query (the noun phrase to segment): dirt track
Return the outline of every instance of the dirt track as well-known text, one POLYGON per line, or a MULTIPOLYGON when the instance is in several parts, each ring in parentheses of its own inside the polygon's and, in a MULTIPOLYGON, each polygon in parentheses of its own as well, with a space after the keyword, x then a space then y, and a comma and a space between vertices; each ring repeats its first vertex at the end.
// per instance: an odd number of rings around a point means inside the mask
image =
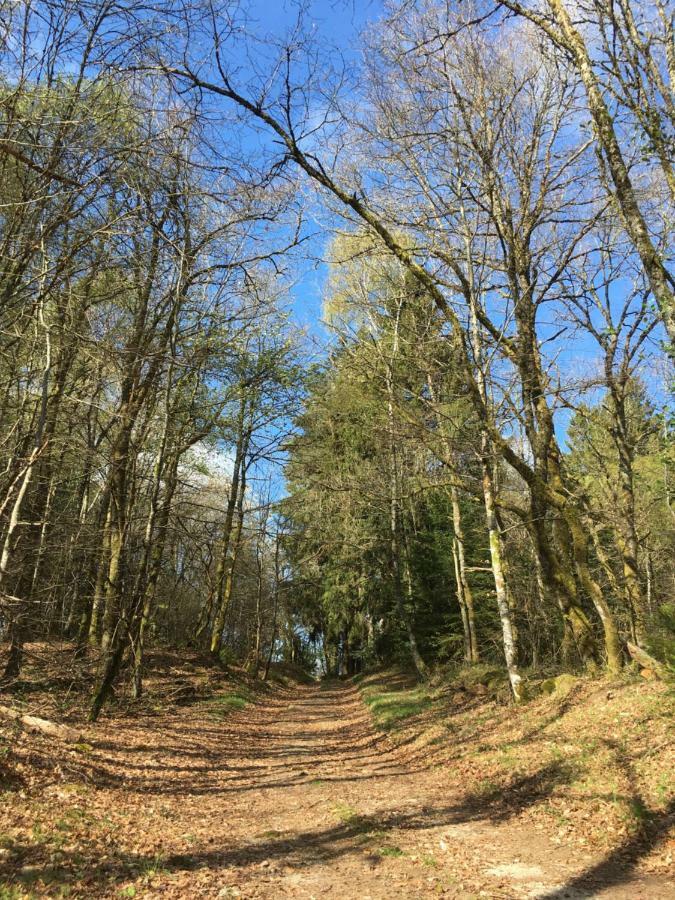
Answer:
POLYGON ((510 804, 449 792, 446 768, 431 765, 423 752, 394 746, 371 726, 369 714, 352 684, 304 686, 266 699, 215 722, 194 714, 103 725, 99 729, 84 785, 77 778, 46 790, 65 837, 55 853, 48 842, 25 846, 20 853, 21 874, 48 879, 50 897, 68 883, 72 896, 300 898, 482 897, 495 898, 663 898, 675 896, 674 884, 657 877, 633 878, 630 851, 602 857, 553 844, 545 835, 516 821, 510 804))

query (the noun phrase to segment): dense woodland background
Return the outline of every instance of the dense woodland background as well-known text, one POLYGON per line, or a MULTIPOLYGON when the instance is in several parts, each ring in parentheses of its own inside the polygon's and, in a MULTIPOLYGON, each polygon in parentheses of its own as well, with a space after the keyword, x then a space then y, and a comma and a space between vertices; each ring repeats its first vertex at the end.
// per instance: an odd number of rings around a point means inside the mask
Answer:
POLYGON ((25 656, 51 641, 67 642, 96 669, 90 715, 96 719, 117 678, 141 693, 147 646, 199 647, 220 663, 240 663, 264 678, 272 661, 288 660, 317 673, 344 674, 385 663, 412 664, 423 677, 438 664, 498 664, 506 668, 515 701, 544 673, 589 669, 620 671, 641 650, 667 665, 675 642, 673 464, 670 343, 675 336, 672 263, 675 137, 673 12, 666 3, 615 1, 392 2, 375 7, 359 48, 335 49, 302 5, 272 34, 251 8, 231 3, 0 1, 0 637, 4 640, 2 690, 19 685, 25 656), (318 265, 325 325, 301 329, 297 310, 313 289, 305 274, 318 265))

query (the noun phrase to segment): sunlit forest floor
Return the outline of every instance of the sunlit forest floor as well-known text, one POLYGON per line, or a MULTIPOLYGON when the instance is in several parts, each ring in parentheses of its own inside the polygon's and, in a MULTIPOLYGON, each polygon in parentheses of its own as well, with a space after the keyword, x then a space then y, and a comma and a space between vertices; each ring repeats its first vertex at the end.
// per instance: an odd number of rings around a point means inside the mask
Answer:
POLYGON ((566 679, 520 709, 507 704, 487 671, 460 673, 422 688, 403 673, 391 672, 350 680, 306 684, 278 671, 265 688, 238 672, 227 674, 204 665, 197 654, 154 654, 145 698, 134 705, 122 690, 97 726, 84 724, 86 668, 66 668, 72 653, 37 647, 19 692, 0 701, 81 730, 81 742, 66 744, 3 720, 0 731, 0 897, 98 897, 387 898, 391 897, 512 898, 663 898, 675 896, 672 695, 661 682, 566 679))

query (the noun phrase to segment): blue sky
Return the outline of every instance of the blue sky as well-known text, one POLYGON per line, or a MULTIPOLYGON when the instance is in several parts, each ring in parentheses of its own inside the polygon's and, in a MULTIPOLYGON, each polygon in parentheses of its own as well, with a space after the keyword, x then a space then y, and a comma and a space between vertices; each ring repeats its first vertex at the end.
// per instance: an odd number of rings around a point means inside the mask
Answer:
MULTIPOLYGON (((367 24, 382 13, 383 5, 381 0, 314 0, 301 6, 306 10, 306 21, 314 25, 321 39, 334 46, 348 59, 359 55, 358 37, 367 24)), ((323 284, 326 276, 326 267, 308 258, 298 269, 292 293, 292 305, 295 321, 319 341, 325 341, 327 334, 321 325, 323 284)), ((252 0, 249 5, 251 17, 256 20, 262 30, 270 32, 280 38, 295 22, 300 4, 294 0, 252 0)), ((307 257, 319 257, 323 253, 327 237, 319 234, 306 246, 307 257)), ((319 227, 310 222, 308 230, 317 231, 319 227)))
MULTIPOLYGON (((305 26, 312 26, 320 43, 337 48, 348 63, 353 60, 355 68, 359 63, 359 36, 368 26, 368 22, 375 20, 383 13, 383 0, 317 0, 301 4, 292 0, 271 3, 267 0, 250 0, 248 8, 252 26, 260 34, 267 33, 282 41, 295 22, 300 8, 304 11, 305 26)), ((328 334, 321 326, 323 288, 327 269, 320 261, 330 234, 325 228, 325 212, 320 217, 324 224, 312 221, 310 208, 306 231, 313 236, 304 246, 303 252, 297 259, 294 284, 290 297, 294 320, 321 344, 327 340, 328 334)), ((592 365, 598 351, 593 338, 579 331, 572 339, 555 342, 555 355, 564 375, 574 374, 578 377, 592 365)), ((547 306, 541 313, 541 335, 543 339, 558 331, 559 324, 555 307, 547 306)), ((664 403, 660 373, 643 372, 657 404, 664 403)), ((559 411, 556 415, 559 437, 564 445, 570 411, 559 411)))
MULTIPOLYGON (((348 50, 350 41, 369 20, 377 16, 382 9, 381 0, 313 0, 308 4, 301 5, 308 10, 309 20, 315 20, 319 31, 337 43, 343 43, 348 50)), ((252 13, 262 25, 271 31, 282 31, 295 20, 300 4, 294 0, 281 0, 277 3, 272 0, 253 0, 249 5, 252 13)))

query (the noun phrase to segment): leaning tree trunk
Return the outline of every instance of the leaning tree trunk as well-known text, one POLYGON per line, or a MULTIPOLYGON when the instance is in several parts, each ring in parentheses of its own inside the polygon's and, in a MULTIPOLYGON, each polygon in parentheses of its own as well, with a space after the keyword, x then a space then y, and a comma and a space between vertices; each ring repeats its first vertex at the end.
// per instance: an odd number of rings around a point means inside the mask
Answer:
POLYGON ((102 635, 100 644, 101 656, 90 711, 90 722, 96 720, 112 688, 114 680, 120 669, 129 632, 128 610, 122 596, 123 567, 125 560, 128 512, 128 469, 130 461, 131 432, 135 418, 123 405, 124 414, 120 415, 121 427, 111 455, 110 502, 108 521, 108 564, 106 568, 102 635))
POLYGON ((587 100, 597 139, 608 168, 614 187, 613 197, 620 212, 626 231, 638 254, 671 343, 675 345, 675 298, 672 279, 665 267, 662 259, 653 242, 647 225, 637 200, 635 190, 617 136, 614 123, 596 76, 588 48, 580 32, 575 28, 563 0, 548 0, 549 6, 573 59, 586 92, 587 100))
MULTIPOLYGON (((44 298, 41 296, 38 307, 38 321, 45 334, 45 358, 42 372, 40 396, 37 413, 37 419, 31 447, 31 451, 20 478, 16 495, 11 511, 0 556, 0 595, 5 592, 11 569, 19 545, 18 536, 25 504, 29 495, 29 489, 34 478, 40 457, 53 430, 48 431, 50 422, 54 418, 49 415, 50 385, 52 362, 52 350, 50 329, 44 318, 44 298)), ((23 646, 27 636, 28 609, 22 598, 15 598, 15 610, 10 625, 10 652, 3 675, 3 680, 15 679, 20 673, 23 654, 23 646)))
POLYGON ((102 498, 99 520, 102 524, 100 545, 96 560, 96 573, 93 597, 83 611, 78 638, 78 648, 82 654, 87 643, 93 647, 99 644, 102 617, 104 606, 106 579, 109 564, 110 544, 110 491, 107 485, 102 498))
POLYGON ((499 0, 504 6, 532 21, 569 55, 583 84, 598 146, 609 173, 614 189, 611 196, 623 222, 625 230, 637 253, 658 308, 672 347, 675 343, 675 297, 672 277, 665 267, 662 256, 655 246, 647 223, 640 207, 630 173, 623 154, 613 118, 604 98, 602 86, 594 70, 590 51, 582 34, 575 26, 563 0, 546 0, 554 21, 549 21, 517 0, 499 0))
MULTIPOLYGON (((13 555, 15 537, 19 524, 22 506, 31 478, 36 459, 39 453, 39 448, 34 448, 26 466, 20 484, 10 515, 9 522, 0 556, 0 596, 6 594, 5 585, 8 579, 10 562, 13 555)), ((26 635, 26 611, 22 602, 16 598, 12 598, 12 611, 10 623, 10 647, 8 659, 3 673, 2 680, 10 680, 16 678, 20 672, 23 650, 23 646, 26 635)))

